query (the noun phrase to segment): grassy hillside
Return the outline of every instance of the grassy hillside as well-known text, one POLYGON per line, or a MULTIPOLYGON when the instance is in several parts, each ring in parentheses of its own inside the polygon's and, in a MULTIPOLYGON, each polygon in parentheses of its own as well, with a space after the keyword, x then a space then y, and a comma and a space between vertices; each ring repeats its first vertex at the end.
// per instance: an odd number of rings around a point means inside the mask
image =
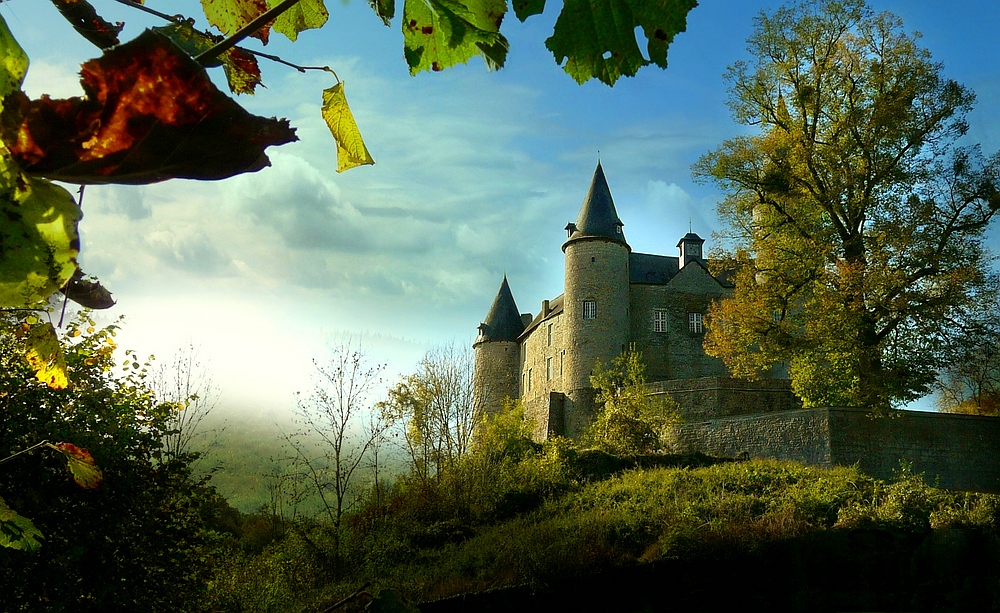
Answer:
MULTIPOLYGON (((852 468, 823 469, 776 461, 755 461, 673 467, 661 465, 684 463, 682 458, 620 460, 600 453, 549 448, 507 467, 490 478, 486 489, 463 488, 462 479, 431 484, 399 483, 382 505, 370 503, 352 516, 343 530, 344 562, 336 572, 330 566, 334 529, 321 523, 301 525, 258 554, 237 550, 213 587, 218 603, 245 611, 319 611, 368 582, 370 591, 392 586, 414 602, 428 602, 476 592, 516 587, 537 595, 562 584, 570 595, 594 583, 598 577, 653 568, 706 560, 743 562, 774 550, 775 544, 811 542, 817 535, 843 537, 845 543, 874 538, 872 552, 888 542, 889 554, 873 558, 874 570, 898 554, 905 571, 890 588, 908 606, 919 605, 906 590, 913 573, 911 559, 931 536, 953 530, 972 530, 985 548, 977 572, 993 573, 998 555, 995 537, 1000 500, 997 496, 953 493, 926 487, 918 477, 903 472, 894 484, 868 478, 852 468)), ((970 592, 999 604, 995 573, 986 587, 959 582, 940 589, 956 602, 969 604, 970 592)), ((844 566, 851 566, 850 546, 826 545, 826 558, 843 549, 844 566)), ((428 610, 471 610, 444 603, 423 606, 428 610)), ((799 559, 814 558, 799 548, 799 559)), ((841 603, 848 608, 858 603, 849 599, 841 603)), ((759 571, 744 567, 747 577, 759 571)))

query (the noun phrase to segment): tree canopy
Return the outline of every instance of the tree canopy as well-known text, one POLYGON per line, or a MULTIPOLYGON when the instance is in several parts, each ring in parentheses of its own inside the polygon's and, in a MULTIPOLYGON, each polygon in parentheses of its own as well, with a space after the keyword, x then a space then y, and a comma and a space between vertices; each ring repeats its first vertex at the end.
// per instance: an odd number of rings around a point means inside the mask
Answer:
POLYGON ((758 17, 747 47, 753 59, 733 64, 726 75, 734 119, 757 129, 757 133, 728 140, 694 165, 697 176, 717 183, 727 194, 719 208, 732 238, 722 260, 735 276, 735 294, 712 309, 706 351, 723 359, 736 376, 757 376, 784 361, 796 391, 808 405, 854 405, 880 409, 925 395, 936 374, 936 353, 953 322, 967 316, 992 295, 983 236, 999 205, 1000 160, 963 141, 975 95, 965 87, 943 76, 943 69, 919 43, 919 34, 907 34, 899 17, 888 13, 875 14, 862 0, 827 0, 791 5, 758 17))

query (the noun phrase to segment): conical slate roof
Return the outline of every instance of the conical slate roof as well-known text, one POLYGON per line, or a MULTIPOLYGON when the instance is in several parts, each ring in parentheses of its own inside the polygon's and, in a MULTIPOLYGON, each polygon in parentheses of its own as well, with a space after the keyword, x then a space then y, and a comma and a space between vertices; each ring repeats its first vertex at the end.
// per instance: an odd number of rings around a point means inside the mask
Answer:
POLYGON ((524 330, 524 325, 509 287, 506 276, 504 276, 501 286, 484 323, 479 326, 480 332, 477 342, 490 341, 515 341, 524 330))
POLYGON ((591 185, 582 205, 576 222, 567 226, 569 233, 569 240, 586 237, 600 237, 612 239, 627 245, 622 229, 623 225, 617 214, 612 196, 606 180, 602 166, 598 162, 591 185))

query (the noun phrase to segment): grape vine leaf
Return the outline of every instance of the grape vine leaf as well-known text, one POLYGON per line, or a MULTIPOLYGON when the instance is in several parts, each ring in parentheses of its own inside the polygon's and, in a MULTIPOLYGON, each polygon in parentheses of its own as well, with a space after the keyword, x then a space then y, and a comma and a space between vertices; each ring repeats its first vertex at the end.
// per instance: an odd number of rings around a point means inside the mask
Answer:
POLYGON ((82 214, 71 194, 63 188, 48 181, 24 176, 0 144, 0 219, 4 220, 0 225, 0 307, 31 308, 47 298, 66 283, 77 269, 76 258, 79 252, 78 224, 82 214))
POLYGON ((97 489, 103 481, 103 474, 88 450, 66 442, 47 445, 59 451, 66 457, 69 469, 77 485, 86 489, 97 489))
POLYGON ((518 19, 523 23, 528 17, 543 13, 545 4, 545 0, 512 0, 512 6, 518 19))
POLYGON ((404 53, 412 76, 424 70, 439 71, 467 61, 475 55, 481 55, 490 71, 503 66, 508 49, 508 41, 499 31, 506 9, 506 0, 405 0, 403 14, 404 53))
POLYGON ((38 539, 43 537, 42 533, 36 528, 30 520, 20 515, 8 507, 4 500, 0 497, 0 547, 29 551, 34 551, 42 546, 38 539))
MULTIPOLYGON (((268 10, 267 0, 201 0, 202 8, 209 23, 220 30, 226 36, 232 35, 268 10)), ((265 46, 268 42, 271 24, 267 24, 249 36, 260 39, 265 46)))
POLYGON ((566 0, 555 24, 552 36, 544 43, 561 66, 565 60, 564 70, 580 84, 594 77, 612 87, 620 76, 634 76, 640 67, 653 63, 663 68, 667 67, 667 50, 675 35, 686 30, 686 16, 697 4, 696 0, 566 0), (648 60, 644 58, 637 44, 635 30, 639 26, 647 39, 648 60))
POLYGON ((102 18, 87 0, 51 0, 59 12, 72 24, 73 28, 87 40, 102 49, 106 49, 119 44, 118 34, 122 31, 124 25, 121 21, 113 25, 102 18))
POLYGON ((375 13, 382 21, 384 25, 389 26, 395 14, 395 0, 369 0, 369 4, 375 13))
MULTIPOLYGON (((284 35, 292 41, 296 41, 299 32, 309 29, 321 28, 328 20, 329 14, 322 0, 301 0, 275 19, 273 26, 274 30, 284 35)), ((269 8, 276 6, 281 0, 268 0, 269 8)))
POLYGON ((29 65, 29 60, 26 54, 14 38, 2 16, 0 16, 0 112, 3 108, 3 100, 7 95, 19 91, 29 65))
POLYGON ((372 165, 374 161, 366 147, 347 102, 344 90, 344 83, 340 82, 323 92, 322 115, 332 134, 337 144, 338 173, 362 165, 372 165))
MULTIPOLYGON (((221 54, 216 62, 207 64, 208 67, 223 65, 230 91, 236 94, 254 94, 257 86, 261 84, 261 74, 256 57, 247 51, 238 47, 234 47, 221 54)), ((194 57, 212 48, 218 41, 206 34, 197 30, 185 21, 151 29, 167 37, 190 56, 194 57)))
POLYGON ((116 304, 111 293, 98 281, 94 278, 88 279, 81 269, 77 268, 72 277, 60 291, 69 299, 89 309, 108 309, 116 304))
POLYGON ((68 380, 65 359, 59 340, 51 323, 33 325, 27 335, 25 356, 37 379, 53 389, 65 389, 68 385, 68 380))
POLYGON ((4 142, 25 173, 75 183, 99 183, 145 184, 176 178, 214 180, 259 170, 270 163, 263 149, 297 140, 287 121, 253 116, 216 88, 207 75, 206 70, 163 35, 147 30, 135 39, 110 50, 100 57, 82 64, 81 81, 86 96, 60 100, 42 99, 30 100, 19 91, 9 95, 1 118, 4 142), (11 98, 17 102, 16 109, 10 106, 11 98))

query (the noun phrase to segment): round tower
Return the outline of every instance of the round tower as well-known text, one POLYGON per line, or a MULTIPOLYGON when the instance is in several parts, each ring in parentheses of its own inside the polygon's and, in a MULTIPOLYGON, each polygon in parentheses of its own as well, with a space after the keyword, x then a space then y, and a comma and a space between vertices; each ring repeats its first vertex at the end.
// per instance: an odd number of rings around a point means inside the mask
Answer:
POLYGON ((520 353, 518 338, 525 328, 510 289, 505 275, 502 283, 485 321, 479 327, 479 334, 473 345, 474 353, 473 397, 476 409, 492 414, 499 411, 507 398, 517 399, 519 394, 520 353))
POLYGON ((629 256, 631 250, 623 235, 623 224, 619 218, 602 168, 598 163, 589 191, 581 207, 577 221, 566 226, 568 237, 562 248, 565 255, 565 281, 564 308, 567 336, 564 381, 566 399, 564 417, 567 436, 577 437, 589 423, 593 414, 595 393, 590 383, 590 377, 598 360, 606 366, 621 353, 627 342, 629 325, 629 256))

